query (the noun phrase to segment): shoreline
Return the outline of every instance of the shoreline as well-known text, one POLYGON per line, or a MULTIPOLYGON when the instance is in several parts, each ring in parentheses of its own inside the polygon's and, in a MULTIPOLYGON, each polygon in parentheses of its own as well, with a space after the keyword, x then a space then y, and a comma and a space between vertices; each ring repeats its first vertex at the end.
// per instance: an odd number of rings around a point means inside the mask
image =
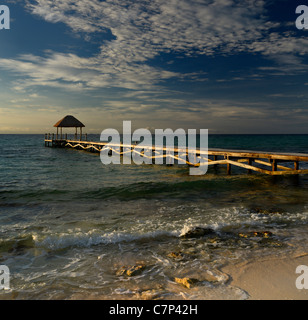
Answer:
POLYGON ((248 300, 308 300, 308 289, 297 289, 295 283, 297 278, 302 275, 295 272, 297 266, 302 265, 308 266, 308 252, 303 252, 303 253, 291 256, 283 257, 271 256, 261 259, 254 259, 232 265, 228 264, 222 267, 221 271, 227 274, 230 278, 229 285, 240 288, 248 294, 248 300))

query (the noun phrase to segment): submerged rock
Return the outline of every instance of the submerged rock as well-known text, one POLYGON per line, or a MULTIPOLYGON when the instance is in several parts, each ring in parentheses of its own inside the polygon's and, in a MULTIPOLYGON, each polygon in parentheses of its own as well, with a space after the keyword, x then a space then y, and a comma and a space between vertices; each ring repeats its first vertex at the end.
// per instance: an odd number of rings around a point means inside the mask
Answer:
POLYGON ((238 233, 238 236, 242 238, 251 238, 256 237, 265 238, 269 238, 273 236, 272 232, 268 231, 250 231, 252 232, 248 232, 238 233))
POLYGON ((117 276, 122 276, 126 275, 130 277, 133 276, 135 276, 139 274, 145 269, 145 265, 141 264, 139 265, 135 265, 127 267, 124 266, 119 269, 116 273, 117 276))
POLYGON ((255 247, 261 246, 264 247, 276 247, 276 248, 285 246, 285 243, 283 242, 276 236, 271 232, 269 231, 255 231, 251 232, 238 233, 239 238, 243 238, 255 243, 255 247), (252 241, 252 240, 256 240, 257 241, 252 241))
POLYGON ((206 236, 215 234, 215 232, 213 229, 209 228, 197 227, 193 227, 193 228, 187 231, 187 232, 180 236, 181 238, 186 239, 193 238, 197 238, 206 236))
POLYGON ((261 246, 268 247, 272 247, 276 248, 284 246, 285 244, 282 242, 281 241, 270 238, 265 238, 261 239, 259 243, 261 246))
POLYGON ((184 259, 184 256, 182 252, 180 251, 178 252, 172 252, 168 254, 168 257, 178 260, 180 260, 184 259))
POLYGON ((185 251, 173 251, 165 255, 169 258, 177 262, 187 261, 195 259, 199 257, 200 255, 200 250, 197 250, 199 249, 188 247, 190 248, 185 248, 185 251))
POLYGON ((184 286, 189 289, 197 283, 199 282, 199 280, 192 278, 185 277, 183 278, 179 278, 175 277, 174 279, 176 283, 178 283, 184 286))
POLYGON ((123 267, 116 271, 116 275, 118 276, 122 276, 125 275, 127 270, 126 267, 123 266, 123 267))
POLYGON ((231 278, 227 274, 217 269, 212 269, 214 270, 207 270, 205 274, 203 276, 204 280, 211 283, 226 283, 231 278))
POLYGON ((214 268, 215 269, 201 270, 197 271, 199 272, 193 272, 195 271, 190 272, 188 276, 182 278, 178 277, 175 277, 174 280, 175 282, 184 286, 189 289, 195 286, 201 286, 207 283, 214 285, 227 283, 230 279, 229 275, 223 272, 218 269, 214 268))
POLYGON ((130 276, 134 276, 139 274, 144 270, 145 266, 146 265, 135 265, 137 266, 133 266, 129 268, 126 272, 127 275, 130 276))
POLYGON ((150 289, 148 290, 142 291, 136 295, 137 300, 138 299, 145 300, 156 300, 160 298, 162 293, 162 291, 158 291, 154 289, 150 289))
POLYGON ((266 208, 266 209, 258 207, 253 207, 255 208, 250 208, 250 211, 253 213, 261 214, 265 215, 274 214, 282 214, 283 212, 283 210, 279 208, 274 207, 270 208, 266 208))

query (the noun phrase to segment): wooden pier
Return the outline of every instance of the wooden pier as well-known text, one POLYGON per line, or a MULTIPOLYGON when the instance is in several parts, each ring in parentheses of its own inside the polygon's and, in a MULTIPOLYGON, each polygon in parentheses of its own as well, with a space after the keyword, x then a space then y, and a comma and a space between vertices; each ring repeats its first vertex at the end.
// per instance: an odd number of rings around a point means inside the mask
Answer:
POLYGON ((155 159, 162 158, 174 159, 179 164, 184 164, 197 167, 200 166, 200 157, 207 166, 227 165, 227 174, 231 174, 231 170, 232 166, 239 167, 247 170, 248 173, 257 172, 270 175, 289 175, 308 174, 308 169, 301 169, 300 163, 308 163, 308 154, 288 153, 236 150, 214 149, 210 148, 207 152, 198 150, 195 153, 193 150, 185 149, 156 148, 155 146, 144 146, 119 144, 112 144, 104 142, 98 142, 88 141, 85 134, 85 141, 80 133, 80 140, 76 139, 67 139, 67 136, 51 134, 45 134, 45 147, 62 147, 82 150, 99 153, 103 150, 109 149, 109 152, 113 152, 122 155, 128 154, 132 155, 134 152, 146 158, 151 159, 151 163, 155 164, 155 159), (191 161, 191 157, 187 156, 193 153, 195 154, 195 161, 191 161), (179 154, 186 154, 186 160, 179 156, 179 154))

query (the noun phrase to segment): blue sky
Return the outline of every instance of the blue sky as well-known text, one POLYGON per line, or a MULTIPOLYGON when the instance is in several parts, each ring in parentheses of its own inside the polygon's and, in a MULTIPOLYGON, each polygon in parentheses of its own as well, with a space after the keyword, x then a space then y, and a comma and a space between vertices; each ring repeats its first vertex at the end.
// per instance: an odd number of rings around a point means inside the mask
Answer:
POLYGON ((10 8, 11 30, 0 30, 0 133, 41 133, 50 132, 54 123, 69 113, 74 115, 85 124, 87 133, 99 133, 107 127, 121 129, 123 120, 131 120, 134 128, 182 128, 209 129, 209 133, 308 133, 308 76, 308 32, 296 28, 295 21, 298 16, 295 12, 298 5, 308 5, 305 0, 298 1, 282 0, 273 1, 251 0, 112 0, 101 1, 97 0, 37 0, 15 1, 4 0, 0 3, 10 8))

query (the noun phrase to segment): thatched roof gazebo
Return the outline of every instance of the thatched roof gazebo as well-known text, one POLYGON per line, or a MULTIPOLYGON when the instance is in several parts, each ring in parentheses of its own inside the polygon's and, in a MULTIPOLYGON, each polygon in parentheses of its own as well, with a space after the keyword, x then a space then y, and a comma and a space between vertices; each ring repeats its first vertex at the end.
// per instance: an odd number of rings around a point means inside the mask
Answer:
POLYGON ((80 131, 80 140, 82 140, 82 128, 86 126, 72 115, 67 115, 62 119, 57 122, 54 126, 55 127, 57 127, 57 140, 58 138, 58 133, 59 135, 58 129, 60 128, 60 138, 62 141, 62 128, 76 128, 75 135, 76 140, 77 138, 77 130, 79 127, 80 131))

